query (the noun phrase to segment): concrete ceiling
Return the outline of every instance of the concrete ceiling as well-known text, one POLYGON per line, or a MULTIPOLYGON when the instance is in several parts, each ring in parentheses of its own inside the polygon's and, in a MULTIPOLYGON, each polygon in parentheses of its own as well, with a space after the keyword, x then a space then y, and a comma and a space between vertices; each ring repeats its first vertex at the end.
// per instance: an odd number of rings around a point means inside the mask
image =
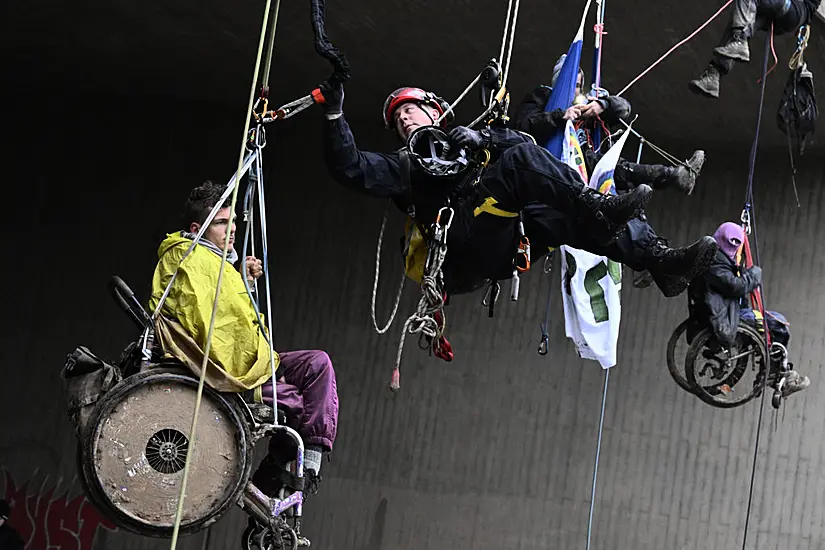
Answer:
MULTIPOLYGON (((132 0, 61 2, 54 0, 7 0, 0 9, 0 47, 11 75, 11 91, 26 93, 47 91, 57 98, 65 94, 190 99, 219 103, 242 110, 247 98, 264 3, 260 0, 243 3, 214 0, 167 0, 155 3, 132 0)), ((379 125, 381 104, 387 92, 401 85, 421 85, 453 99, 499 49, 507 0, 361 0, 345 2, 330 1, 327 7, 327 30, 332 41, 349 56, 353 75, 347 87, 346 111, 350 117, 379 125)), ((752 63, 738 66, 723 82, 722 98, 713 102, 688 92, 687 82, 702 71, 729 15, 727 11, 625 93, 640 116, 636 127, 654 142, 682 148, 676 154, 687 155, 690 147, 725 145, 749 148, 756 120, 763 35, 752 43, 752 63)), ((607 0, 603 84, 616 92, 669 48, 707 20, 722 4, 721 0, 639 2, 607 0)), ((515 102, 533 86, 547 80, 556 57, 570 45, 583 5, 583 0, 521 1, 510 85, 515 102)), ((281 104, 304 94, 329 74, 328 64, 314 52, 309 16, 309 0, 281 4, 272 82, 274 101, 281 104)), ((792 36, 775 39, 779 65, 768 81, 763 144, 784 148, 786 138, 775 127, 775 112, 788 70, 786 65, 795 42, 792 36)), ((825 34, 821 20, 816 22, 806 57, 816 77, 825 74, 825 34)), ((459 121, 475 117, 477 105, 473 99, 458 110, 459 121)), ((584 69, 590 75, 592 26, 588 24, 584 69)))

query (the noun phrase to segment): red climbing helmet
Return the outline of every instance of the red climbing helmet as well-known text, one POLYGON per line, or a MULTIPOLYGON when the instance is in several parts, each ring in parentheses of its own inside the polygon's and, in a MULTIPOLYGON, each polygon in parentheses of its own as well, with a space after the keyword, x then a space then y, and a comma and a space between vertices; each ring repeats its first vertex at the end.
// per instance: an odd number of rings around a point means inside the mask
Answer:
MULTIPOLYGON (((383 117, 385 126, 388 130, 392 128, 393 116, 398 107, 406 103, 414 102, 431 104, 442 116, 450 106, 445 100, 431 92, 428 92, 422 89, 413 87, 403 87, 397 89, 388 96, 384 103, 383 110, 383 117)), ((440 125, 445 126, 452 121, 452 111, 448 115, 441 120, 440 125)))

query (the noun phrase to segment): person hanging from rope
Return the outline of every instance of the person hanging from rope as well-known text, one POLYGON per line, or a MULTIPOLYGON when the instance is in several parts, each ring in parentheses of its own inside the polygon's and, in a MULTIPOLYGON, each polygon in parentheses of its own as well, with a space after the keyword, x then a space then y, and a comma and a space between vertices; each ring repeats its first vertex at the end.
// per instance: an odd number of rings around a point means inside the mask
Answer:
MULTIPOLYGON (((228 199, 218 212, 193 251, 184 261, 180 261, 213 208, 220 199, 226 187, 207 181, 191 190, 185 205, 183 220, 185 229, 168 234, 158 249, 159 260, 154 273, 150 308, 154 311, 177 267, 178 272, 158 319, 159 335, 167 350, 189 366, 193 362, 183 350, 198 348, 204 340, 209 327, 220 264, 227 231, 231 231, 229 255, 225 264, 210 355, 217 369, 206 374, 207 383, 220 389, 228 387, 243 394, 248 401, 272 405, 270 349, 265 324, 260 323, 242 276, 233 266, 240 259, 233 246, 236 224, 228 199)), ((286 413, 287 423, 299 433, 305 444, 305 464, 304 493, 317 493, 323 454, 332 451, 337 432, 338 400, 335 373, 329 355, 319 350, 277 352, 275 359, 277 370, 277 406, 286 413)), ((269 453, 251 479, 267 496, 274 497, 285 484, 296 491, 295 478, 284 466, 295 457, 294 444, 283 430, 270 439, 269 453)), ((263 272, 261 261, 251 256, 242 263, 250 288, 263 272)))
POLYGON ((778 36, 790 33, 810 23, 822 0, 734 0, 732 17, 723 35, 720 45, 713 50, 714 57, 700 77, 690 81, 689 88, 695 93, 712 98, 719 98, 721 77, 728 74, 736 62, 750 62, 749 41, 758 31, 769 31, 773 25, 773 33, 778 36))
MULTIPOLYGON (((574 104, 565 111, 560 110, 544 111, 567 56, 563 53, 555 64, 550 86, 540 85, 528 94, 516 110, 511 123, 513 128, 531 134, 538 143, 547 143, 553 134, 563 130, 567 120, 573 121, 578 131, 580 145, 585 158, 588 173, 592 173, 596 165, 606 151, 606 146, 598 152, 594 151, 590 135, 597 124, 604 124, 610 132, 620 129, 620 120, 630 124, 632 110, 629 102, 621 97, 608 95, 597 99, 583 95, 584 74, 580 68, 576 85, 574 104)), ((613 178, 617 191, 622 192, 643 184, 650 185, 654 190, 675 189, 688 195, 692 192, 705 160, 705 152, 697 149, 686 162, 677 166, 639 164, 619 158, 613 178)))
MULTIPOLYGON (((543 245, 532 249, 544 254, 549 246, 570 245, 626 264, 640 271, 650 269, 665 296, 674 296, 684 291, 690 279, 702 273, 715 253, 716 243, 707 236, 688 248, 672 249, 657 237, 650 226, 638 220, 628 227, 645 205, 652 191, 648 185, 641 185, 622 195, 604 195, 584 185, 576 172, 553 156, 526 134, 496 125, 477 131, 460 125, 449 131, 449 139, 461 148, 490 151, 491 158, 477 185, 456 187, 457 182, 447 177, 433 177, 415 164, 403 169, 399 153, 373 153, 359 150, 343 113, 344 89, 339 85, 322 87, 325 99, 324 154, 329 173, 340 184, 375 197, 391 198, 403 212, 414 212, 417 224, 430 223, 449 198, 455 211, 448 243, 450 251, 443 266, 444 280, 449 295, 476 290, 485 284, 485 280, 507 280, 512 276, 514 243, 519 243, 517 219, 522 210, 528 238, 543 245), (552 224, 529 218, 534 213, 525 207, 532 202, 542 216, 552 218, 552 224)), ((418 88, 400 88, 387 97, 383 110, 384 127, 395 131, 400 139, 406 139, 419 128, 431 125, 448 110, 442 98, 418 88)), ((440 125, 448 126, 446 117, 440 125)))
MULTIPOLYGON (((744 244, 745 232, 742 226, 733 222, 725 222, 714 232, 714 239, 718 245, 718 250, 709 268, 704 275, 693 280, 688 289, 690 318, 694 323, 687 334, 690 341, 702 329, 709 326, 720 344, 727 347, 734 345, 740 320, 758 329, 757 314, 748 306, 748 295, 762 283, 762 270, 757 266, 742 270, 737 264, 737 257, 744 244)), ((772 342, 783 345, 786 351, 790 339, 789 324, 783 314, 773 311, 766 311, 767 323, 772 342)), ((789 363, 789 370, 782 392, 784 397, 807 388, 810 384, 810 379, 793 370, 793 365, 789 363)))

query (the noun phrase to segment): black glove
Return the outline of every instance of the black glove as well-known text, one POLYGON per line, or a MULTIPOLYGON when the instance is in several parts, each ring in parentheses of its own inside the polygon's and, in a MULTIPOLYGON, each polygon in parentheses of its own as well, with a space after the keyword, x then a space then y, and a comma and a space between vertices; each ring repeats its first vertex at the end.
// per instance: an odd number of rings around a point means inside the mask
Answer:
POLYGON ((552 128, 562 128, 566 125, 566 121, 564 117, 565 111, 561 109, 556 109, 552 111, 545 111, 539 114, 539 118, 542 124, 545 124, 552 128))
POLYGON ((452 129, 448 136, 458 147, 467 147, 473 151, 490 146, 491 139, 488 131, 476 131, 464 126, 459 126, 452 129))
POLYGON ((753 266, 747 270, 748 272, 753 278, 754 283, 757 287, 762 281, 762 269, 758 266, 753 266))
POLYGON ((330 83, 326 80, 320 87, 321 92, 325 100, 322 106, 327 115, 334 115, 342 113, 344 97, 344 91, 343 86, 340 82, 330 83))

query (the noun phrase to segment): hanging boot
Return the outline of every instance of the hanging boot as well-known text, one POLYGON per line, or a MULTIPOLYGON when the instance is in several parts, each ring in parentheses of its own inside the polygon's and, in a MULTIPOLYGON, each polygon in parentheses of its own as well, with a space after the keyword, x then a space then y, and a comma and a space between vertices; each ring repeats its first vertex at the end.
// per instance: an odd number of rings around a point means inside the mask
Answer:
POLYGON ((653 190, 647 185, 639 185, 629 192, 621 195, 611 195, 603 194, 586 186, 579 196, 579 206, 584 216, 595 219, 596 223, 586 225, 592 230, 594 238, 601 244, 609 244, 615 241, 624 229, 628 221, 636 216, 642 211, 649 200, 653 190))
POLYGON ((659 190, 670 188, 675 188, 688 195, 692 193, 698 176, 705 161, 705 152, 698 149, 684 164, 674 167, 669 167, 662 165, 653 165, 630 163, 626 163, 624 176, 628 182, 634 185, 644 184, 651 185, 654 189, 659 190))
POLYGON ((705 162, 706 153, 702 150, 696 150, 690 158, 685 162, 686 166, 682 166, 688 171, 687 177, 683 179, 684 184, 677 184, 677 187, 687 195, 691 194, 695 186, 698 177, 705 162))
POLYGON ((676 248, 670 248, 666 240, 661 238, 657 239, 652 246, 645 251, 645 263, 652 276, 654 281, 665 297, 673 297, 682 293, 693 279, 706 271, 716 253, 718 246, 716 242, 712 237, 707 236, 700 239, 688 247, 676 248))
POLYGON ((715 54, 742 62, 749 62, 749 47, 747 37, 742 29, 734 29, 732 33, 732 39, 728 42, 717 47, 713 50, 715 54))
POLYGON ((786 375, 785 381, 782 387, 782 394, 783 398, 805 389, 812 383, 809 377, 801 374, 797 371, 793 370, 793 365, 790 363, 791 369, 786 375))
POLYGON ((695 93, 712 98, 719 98, 720 90, 720 81, 721 75, 719 69, 711 63, 705 70, 699 78, 690 81, 689 88, 695 93))

